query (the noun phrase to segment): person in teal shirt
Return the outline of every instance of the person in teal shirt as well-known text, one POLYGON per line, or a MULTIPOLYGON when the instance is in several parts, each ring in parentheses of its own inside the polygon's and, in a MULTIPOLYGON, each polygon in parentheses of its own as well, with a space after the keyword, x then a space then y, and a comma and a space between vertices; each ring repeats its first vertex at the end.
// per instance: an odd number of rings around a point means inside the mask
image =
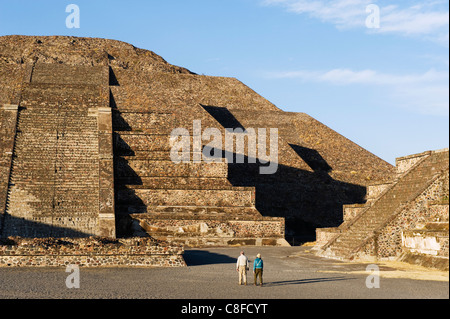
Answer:
POLYGON ((256 287, 257 283, 257 279, 259 276, 260 282, 260 286, 264 285, 263 284, 263 261, 261 258, 261 254, 259 253, 258 253, 255 260, 254 261, 253 266, 254 280, 254 284, 256 287))

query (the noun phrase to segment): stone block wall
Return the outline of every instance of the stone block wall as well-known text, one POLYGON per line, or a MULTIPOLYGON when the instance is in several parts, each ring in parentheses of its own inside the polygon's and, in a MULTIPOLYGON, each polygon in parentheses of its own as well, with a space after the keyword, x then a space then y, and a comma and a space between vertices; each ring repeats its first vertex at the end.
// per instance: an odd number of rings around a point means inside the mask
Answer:
POLYGON ((280 111, 277 107, 236 79, 232 78, 204 76, 189 74, 176 74, 165 72, 137 72, 132 70, 113 67, 117 80, 121 87, 125 87, 125 90, 112 91, 117 103, 128 108, 142 108, 142 106, 151 107, 155 107, 160 110, 170 110, 176 105, 192 105, 200 103, 204 105, 217 106, 226 106, 230 109, 248 108, 254 110, 273 110, 280 111), (133 104, 129 97, 132 97, 137 102, 133 104), (145 95, 139 93, 143 91, 147 91, 145 95))
POLYGON ((132 177, 131 172, 135 173, 142 177, 180 177, 203 178, 226 178, 228 169, 226 163, 207 163, 203 162, 199 163, 182 163, 176 164, 173 162, 168 160, 166 161, 158 160, 140 159, 122 158, 117 160, 118 177, 132 177))
POLYGON ((176 206, 180 207, 187 206, 234 207, 254 207, 254 190, 241 188, 227 190, 187 189, 145 189, 123 190, 119 191, 117 195, 119 200, 124 202, 131 201, 135 195, 139 197, 144 205, 149 207, 162 206, 176 206))

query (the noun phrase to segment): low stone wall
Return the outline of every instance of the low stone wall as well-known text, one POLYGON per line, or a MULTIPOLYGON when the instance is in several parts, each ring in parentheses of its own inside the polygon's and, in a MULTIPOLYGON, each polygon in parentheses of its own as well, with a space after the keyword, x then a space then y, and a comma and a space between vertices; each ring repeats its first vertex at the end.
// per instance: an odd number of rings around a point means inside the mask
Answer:
POLYGON ((392 186, 392 183, 379 183, 381 184, 377 184, 369 185, 367 188, 367 193, 366 198, 367 202, 370 202, 375 200, 380 197, 383 192, 391 186, 392 186))
POLYGON ((414 165, 423 158, 430 155, 432 153, 429 151, 421 153, 409 155, 407 156, 396 158, 396 164, 397 174, 401 174, 407 171, 414 165))
POLYGON ((440 153, 447 152, 449 151, 448 147, 443 149, 431 151, 427 151, 422 153, 414 154, 397 158, 396 159, 396 166, 397 174, 402 174, 406 172, 407 171, 418 162, 425 157, 429 156, 434 153, 440 153))
POLYGON ((173 244, 164 243, 148 237, 111 240, 103 238, 54 238, 34 238, 30 239, 15 237, 0 240, 0 267, 64 267, 70 264, 78 265, 82 267, 118 267, 122 266, 131 267, 181 267, 186 265, 182 256, 184 251, 183 247, 173 244))
POLYGON ((317 228, 316 231, 316 246, 317 248, 321 247, 327 243, 338 234, 340 233, 340 230, 336 227, 332 227, 330 228, 317 228))
POLYGON ((351 205, 344 205, 343 208, 343 218, 344 222, 347 221, 349 221, 355 217, 363 210, 367 207, 366 206, 365 204, 355 204, 351 205))

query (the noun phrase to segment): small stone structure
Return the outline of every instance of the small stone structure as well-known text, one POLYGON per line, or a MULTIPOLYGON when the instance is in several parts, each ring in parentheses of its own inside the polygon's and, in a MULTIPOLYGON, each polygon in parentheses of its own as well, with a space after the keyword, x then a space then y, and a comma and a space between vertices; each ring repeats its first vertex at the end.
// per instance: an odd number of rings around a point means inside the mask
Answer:
POLYGON ((344 205, 344 223, 336 228, 317 229, 317 236, 316 249, 320 255, 332 258, 349 260, 358 259, 363 260, 384 259, 408 261, 430 267, 448 270, 449 256, 449 156, 449 149, 444 149, 407 156, 397 159, 397 173, 389 183, 378 184, 369 187, 367 204, 363 205, 344 205))

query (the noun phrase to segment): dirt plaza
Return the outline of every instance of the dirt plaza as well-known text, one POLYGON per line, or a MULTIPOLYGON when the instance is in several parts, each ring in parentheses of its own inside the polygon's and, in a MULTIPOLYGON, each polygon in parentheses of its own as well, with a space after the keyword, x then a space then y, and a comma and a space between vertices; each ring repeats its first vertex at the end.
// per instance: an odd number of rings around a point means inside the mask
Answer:
POLYGON ((397 262, 374 263, 379 269, 379 288, 368 288, 366 279, 374 273, 367 271, 369 263, 346 263, 314 256, 309 246, 283 247, 250 247, 242 248, 252 263, 257 253, 261 253, 264 263, 264 287, 254 287, 252 270, 248 274, 248 286, 239 286, 237 273, 235 269, 236 259, 239 255, 241 247, 198 249, 186 249, 184 257, 188 267, 172 268, 79 268, 80 277, 79 288, 66 288, 66 280, 69 275, 64 268, 0 268, 0 298, 5 299, 94 299, 217 299, 406 299, 449 299, 448 272, 437 271, 397 262))

